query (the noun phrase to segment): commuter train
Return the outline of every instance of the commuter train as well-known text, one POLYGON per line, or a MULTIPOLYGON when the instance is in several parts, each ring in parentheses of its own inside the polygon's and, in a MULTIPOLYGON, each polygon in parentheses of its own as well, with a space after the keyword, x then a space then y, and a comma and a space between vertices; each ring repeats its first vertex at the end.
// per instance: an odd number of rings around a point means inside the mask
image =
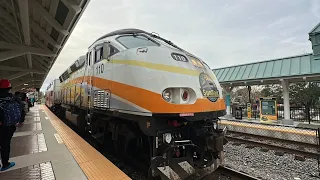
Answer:
POLYGON ((120 153, 145 159, 150 167, 148 173, 150 177, 161 177, 161 179, 184 179, 194 174, 212 173, 223 161, 223 146, 226 142, 225 136, 226 130, 218 127, 218 117, 223 116, 225 111, 225 105, 222 95, 222 89, 215 75, 205 62, 155 33, 150 33, 137 29, 121 29, 105 35, 96 40, 88 49, 87 54, 79 57, 60 77, 52 82, 46 92, 46 105, 59 116, 71 122, 82 132, 90 134, 104 146, 113 146, 120 153))

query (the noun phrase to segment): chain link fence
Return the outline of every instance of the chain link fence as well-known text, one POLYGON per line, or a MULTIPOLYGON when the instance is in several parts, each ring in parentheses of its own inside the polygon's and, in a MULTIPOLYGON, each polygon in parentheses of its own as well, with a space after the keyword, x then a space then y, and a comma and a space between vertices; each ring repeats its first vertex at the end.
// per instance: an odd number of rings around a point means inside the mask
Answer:
POLYGON ((220 126, 225 127, 230 131, 249 134, 267 137, 293 141, 298 142, 306 143, 315 145, 319 144, 319 139, 317 135, 317 129, 306 128, 296 127, 288 125, 274 124, 264 124, 257 122, 253 122, 248 121, 244 122, 240 120, 221 120, 220 122, 220 126))

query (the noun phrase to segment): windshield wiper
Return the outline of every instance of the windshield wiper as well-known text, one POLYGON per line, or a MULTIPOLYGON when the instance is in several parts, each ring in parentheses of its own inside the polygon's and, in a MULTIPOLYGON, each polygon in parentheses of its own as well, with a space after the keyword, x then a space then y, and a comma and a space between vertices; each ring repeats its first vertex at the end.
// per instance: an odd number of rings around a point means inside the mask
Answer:
POLYGON ((184 52, 184 50, 180 48, 176 45, 170 41, 163 38, 159 36, 152 33, 151 32, 151 37, 153 37, 161 40, 165 42, 175 48, 179 49, 179 50, 184 52))

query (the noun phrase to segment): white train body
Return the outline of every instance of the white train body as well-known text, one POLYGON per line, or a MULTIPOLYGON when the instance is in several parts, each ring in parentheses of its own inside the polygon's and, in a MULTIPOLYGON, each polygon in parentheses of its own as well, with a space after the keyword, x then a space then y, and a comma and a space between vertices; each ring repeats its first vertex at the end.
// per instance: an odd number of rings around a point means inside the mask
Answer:
MULTIPOLYGON (((75 84, 80 86, 82 82, 83 92, 81 106, 87 106, 86 92, 87 84, 93 85, 92 90, 110 90, 110 99, 107 105, 110 111, 116 110, 122 112, 150 116, 154 113, 191 113, 217 111, 223 111, 225 107, 222 97, 222 91, 218 81, 211 69, 202 61, 195 57, 179 50, 173 47, 169 47, 160 43, 157 39, 152 39, 153 43, 148 43, 153 46, 140 47, 138 41, 136 47, 127 49, 126 45, 121 44, 122 37, 129 37, 134 39, 139 37, 150 38, 145 33, 134 38, 132 35, 125 35, 121 34, 104 38, 97 41, 89 47, 89 52, 87 55, 87 66, 85 65, 80 69, 71 75, 72 76, 62 83, 65 88, 73 89, 75 84), (113 48, 117 49, 115 54, 106 59, 96 57, 97 49, 101 48, 106 41, 113 48), (213 94, 213 98, 219 98, 214 102, 209 101, 201 89, 201 85, 199 79, 201 74, 207 83, 211 83, 212 88, 207 95, 213 94), (172 96, 170 102, 166 102, 163 97, 164 89, 172 88, 172 96), (173 58, 174 55, 184 58, 189 62, 178 61, 173 58), (184 100, 181 94, 184 90, 188 91, 188 97, 184 100), (202 68, 196 67, 193 62, 198 63, 202 68)), ((66 98, 66 102, 75 103, 71 97, 70 102, 66 98)), ((69 95, 67 91, 65 94, 69 95)))
MULTIPOLYGON (((214 170, 223 158, 222 153, 224 135, 225 131, 219 130, 216 125, 219 116, 223 115, 225 111, 225 105, 222 95, 222 89, 213 72, 205 62, 176 46, 169 41, 157 36, 138 29, 125 29, 112 32, 100 38, 89 47, 86 55, 81 57, 60 76, 61 88, 55 90, 59 95, 56 105, 60 107, 59 112, 65 112, 64 116, 80 128, 93 134, 112 132, 113 136, 122 135, 114 128, 118 126, 124 128, 124 132, 135 132, 130 127, 132 122, 137 123, 138 131, 142 133, 140 137, 152 139, 146 147, 150 147, 152 176, 160 175, 164 179, 168 177, 162 168, 160 168, 162 161, 167 161, 163 154, 163 148, 168 147, 174 148, 174 151, 186 151, 186 147, 193 149, 196 145, 198 149, 194 150, 195 156, 189 155, 185 159, 178 157, 174 160, 169 161, 175 165, 180 166, 183 161, 186 167, 192 166, 189 175, 195 173, 195 164, 204 162, 205 157, 206 164, 214 170), (210 131, 212 135, 200 135, 210 131)), ((180 179, 185 179, 186 173, 178 173, 171 169, 170 176, 178 175, 180 179)), ((132 133, 131 137, 127 134, 128 141, 139 137, 136 133, 132 133)))

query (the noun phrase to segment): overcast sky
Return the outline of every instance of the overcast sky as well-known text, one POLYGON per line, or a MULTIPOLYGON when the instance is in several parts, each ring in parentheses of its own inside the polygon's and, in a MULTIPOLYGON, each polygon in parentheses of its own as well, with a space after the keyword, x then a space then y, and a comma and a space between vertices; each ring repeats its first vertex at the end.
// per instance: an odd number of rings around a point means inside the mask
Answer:
POLYGON ((194 54, 204 60, 212 68, 216 68, 295 55, 312 51, 310 41, 308 41, 308 34, 311 29, 320 22, 320 0, 228 0, 224 1, 218 0, 164 0, 160 1, 150 0, 136 0, 132 1, 126 0, 91 0, 89 4, 56 61, 47 78, 43 87, 59 76, 76 59, 81 55, 85 54, 89 45, 99 37, 114 30, 125 28, 136 28, 151 32, 156 32, 161 36, 172 41, 179 46, 194 54))

